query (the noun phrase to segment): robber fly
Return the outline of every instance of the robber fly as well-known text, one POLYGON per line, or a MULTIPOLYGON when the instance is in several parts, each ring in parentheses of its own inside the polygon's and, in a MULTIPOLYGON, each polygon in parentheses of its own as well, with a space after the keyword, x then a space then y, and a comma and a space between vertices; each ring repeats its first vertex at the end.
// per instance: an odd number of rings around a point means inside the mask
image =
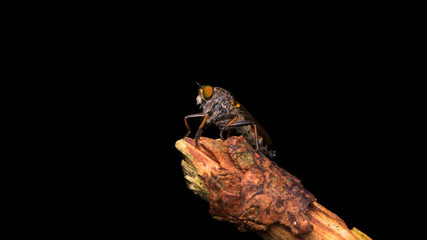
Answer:
POLYGON ((269 145, 273 144, 270 137, 267 133, 249 112, 239 103, 238 103, 228 91, 219 87, 214 87, 207 85, 201 85, 197 83, 199 86, 198 95, 196 99, 197 104, 202 109, 202 113, 193 114, 185 116, 184 119, 185 125, 188 131, 185 137, 186 137, 192 132, 187 122, 187 119, 192 118, 204 118, 195 135, 196 146, 198 146, 198 141, 201 136, 204 127, 213 124, 220 128, 220 136, 224 141, 224 131, 228 131, 227 138, 230 133, 230 128, 234 128, 257 150, 258 154, 260 151, 270 158, 275 157, 275 151, 269 149, 269 145))

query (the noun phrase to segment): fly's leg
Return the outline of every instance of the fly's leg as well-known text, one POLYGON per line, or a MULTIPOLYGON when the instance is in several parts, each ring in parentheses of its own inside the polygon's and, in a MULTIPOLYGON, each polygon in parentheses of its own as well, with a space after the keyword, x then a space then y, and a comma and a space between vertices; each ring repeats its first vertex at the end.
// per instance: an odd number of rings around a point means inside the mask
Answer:
POLYGON ((228 130, 226 139, 227 137, 227 140, 230 136, 231 131, 229 130, 228 130))
POLYGON ((195 143, 197 147, 198 145, 198 140, 200 139, 203 129, 204 126, 206 122, 207 118, 209 115, 209 113, 205 113, 207 114, 204 114, 204 118, 195 135, 195 143))
MULTIPOLYGON (((223 133, 226 128, 231 124, 237 120, 237 115, 233 114, 229 115, 226 115, 218 118, 217 121, 220 120, 228 119, 232 118, 232 120, 225 125, 226 126, 220 128, 220 136, 222 140, 224 140, 223 133)), ((230 130, 228 130, 227 137, 228 138, 230 134, 230 130)))
POLYGON ((223 130, 226 128, 231 127, 239 127, 244 126, 251 125, 254 127, 254 131, 256 146, 256 150, 258 154, 260 152, 259 149, 258 137, 256 124, 254 122, 250 121, 245 121, 233 122, 238 118, 236 117, 225 126, 223 130))
POLYGON ((187 119, 192 118, 198 118, 205 117, 205 114, 203 113, 196 113, 198 114, 194 114, 188 115, 184 117, 184 121, 187 131, 186 135, 183 137, 188 137, 191 132, 191 129, 188 124, 187 119))

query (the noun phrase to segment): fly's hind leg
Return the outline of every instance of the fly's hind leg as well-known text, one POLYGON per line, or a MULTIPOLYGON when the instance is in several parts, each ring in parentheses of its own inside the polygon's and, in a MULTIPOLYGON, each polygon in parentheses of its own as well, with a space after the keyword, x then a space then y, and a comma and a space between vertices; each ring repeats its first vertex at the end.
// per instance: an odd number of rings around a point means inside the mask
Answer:
POLYGON ((259 150, 258 136, 256 124, 252 121, 245 121, 233 122, 238 118, 236 117, 231 121, 223 128, 221 132, 227 128, 232 127, 238 127, 252 125, 254 128, 255 141, 256 145, 256 149, 257 153, 261 152, 259 150))

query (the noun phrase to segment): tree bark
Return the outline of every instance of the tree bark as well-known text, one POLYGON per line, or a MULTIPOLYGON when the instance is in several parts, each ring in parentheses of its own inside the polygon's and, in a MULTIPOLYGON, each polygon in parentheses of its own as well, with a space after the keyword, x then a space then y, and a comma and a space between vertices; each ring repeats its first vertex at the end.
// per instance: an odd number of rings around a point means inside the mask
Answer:
POLYGON ((237 229, 241 231, 254 231, 263 238, 269 240, 299 239, 316 240, 324 239, 333 240, 346 240, 371 239, 356 228, 349 230, 343 220, 316 202, 315 197, 301 185, 300 180, 275 164, 263 155, 257 153, 243 137, 231 137, 223 141, 219 139, 216 140, 202 137, 199 141, 199 146, 195 146, 195 140, 188 138, 182 139, 176 142, 176 148, 185 156, 182 165, 188 188, 210 203, 210 214, 216 219, 230 222, 236 225, 237 229))

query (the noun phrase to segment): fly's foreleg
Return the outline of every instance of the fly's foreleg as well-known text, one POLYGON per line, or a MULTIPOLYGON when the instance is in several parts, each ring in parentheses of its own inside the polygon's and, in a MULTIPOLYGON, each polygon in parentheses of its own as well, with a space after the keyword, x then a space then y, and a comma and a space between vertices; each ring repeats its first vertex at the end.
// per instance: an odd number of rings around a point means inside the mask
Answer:
POLYGON ((188 124, 187 119, 192 118, 204 118, 196 133, 195 138, 196 146, 198 146, 198 140, 200 137, 203 130, 203 128, 206 122, 206 120, 209 114, 201 113, 196 113, 198 114, 194 114, 188 115, 184 117, 184 121, 187 131, 186 135, 183 137, 188 137, 191 132, 191 129, 188 124))
POLYGON ((204 118, 195 135, 195 143, 197 147, 198 145, 198 140, 200 139, 203 129, 204 126, 206 122, 207 118, 209 115, 208 113, 204 115, 204 118))
POLYGON ((198 118, 205 117, 205 114, 203 113, 196 113, 198 114, 193 114, 187 115, 184 117, 184 121, 187 131, 186 135, 183 137, 188 137, 191 132, 191 129, 188 124, 187 119, 192 118, 198 118))

